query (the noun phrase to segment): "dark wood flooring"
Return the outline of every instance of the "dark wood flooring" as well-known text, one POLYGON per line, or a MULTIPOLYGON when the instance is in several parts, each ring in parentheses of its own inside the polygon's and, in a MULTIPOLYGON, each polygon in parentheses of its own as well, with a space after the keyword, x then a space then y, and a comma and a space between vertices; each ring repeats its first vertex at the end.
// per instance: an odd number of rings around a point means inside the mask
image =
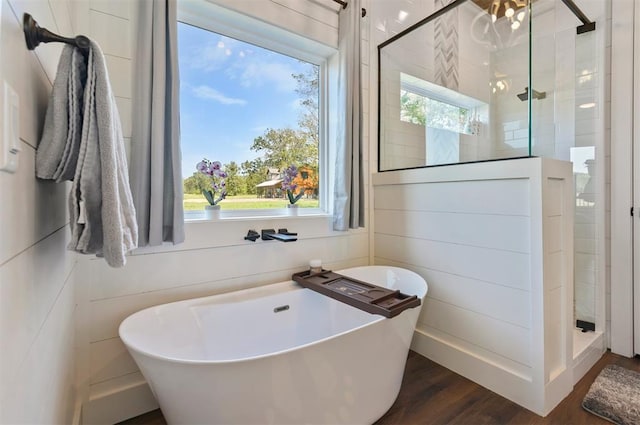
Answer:
MULTIPOLYGON (((608 364, 615 364, 640 372, 640 358, 629 359, 607 352, 574 388, 571 394, 566 398, 545 418, 540 417, 524 408, 421 356, 411 351, 408 358, 401 390, 395 403, 385 415, 377 421, 375 425, 426 424, 462 424, 466 425, 507 424, 537 425, 542 424, 573 425, 600 424, 604 425, 610 423, 583 410, 581 403, 590 386, 602 368, 608 364)), ((119 425, 166 425, 165 421, 160 410, 156 410, 123 422, 119 425)))

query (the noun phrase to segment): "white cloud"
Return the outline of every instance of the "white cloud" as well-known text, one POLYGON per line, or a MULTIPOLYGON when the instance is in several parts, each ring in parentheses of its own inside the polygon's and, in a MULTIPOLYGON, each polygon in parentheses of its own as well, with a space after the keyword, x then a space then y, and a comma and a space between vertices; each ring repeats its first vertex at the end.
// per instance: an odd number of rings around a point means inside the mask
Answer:
POLYGON ((243 69, 239 75, 241 83, 244 87, 259 87, 265 85, 274 85, 280 92, 293 92, 296 88, 296 81, 290 76, 296 72, 292 67, 285 63, 265 60, 256 58, 247 64, 243 64, 243 69))
POLYGON ((265 132, 265 131, 270 127, 266 125, 261 125, 253 127, 250 130, 255 133, 257 134, 261 134, 265 132))
POLYGON ((181 53, 181 61, 191 68, 203 70, 207 72, 214 71, 228 67, 232 58, 231 54, 238 41, 226 38, 216 41, 212 41, 188 48, 186 52, 181 53))
POLYGON ((198 97, 204 99, 208 99, 227 105, 246 105, 247 101, 243 99, 235 98, 228 97, 221 93, 215 89, 209 86, 203 85, 192 88, 193 93, 198 97))
POLYGON ((279 92, 292 93, 298 85, 291 75, 300 72, 294 65, 285 61, 283 57, 277 54, 265 52, 258 48, 253 48, 237 40, 221 36, 215 40, 185 49, 181 54, 181 62, 190 68, 197 69, 207 72, 224 72, 229 78, 237 80, 243 87, 248 88, 267 86, 274 86, 279 92))

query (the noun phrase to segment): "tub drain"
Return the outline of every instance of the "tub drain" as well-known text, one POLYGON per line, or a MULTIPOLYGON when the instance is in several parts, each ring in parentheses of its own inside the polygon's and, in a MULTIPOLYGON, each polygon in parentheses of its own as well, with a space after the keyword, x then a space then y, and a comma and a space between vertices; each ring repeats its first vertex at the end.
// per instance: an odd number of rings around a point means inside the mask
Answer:
POLYGON ((274 313, 278 313, 284 311, 289 310, 290 306, 288 305, 282 305, 284 306, 280 306, 273 309, 274 313))

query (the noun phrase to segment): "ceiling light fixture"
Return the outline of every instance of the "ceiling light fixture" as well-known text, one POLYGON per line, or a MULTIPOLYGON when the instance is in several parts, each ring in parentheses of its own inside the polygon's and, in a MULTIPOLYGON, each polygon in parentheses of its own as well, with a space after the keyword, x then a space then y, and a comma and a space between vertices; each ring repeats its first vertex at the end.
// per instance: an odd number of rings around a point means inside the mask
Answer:
POLYGON ((492 21, 494 24, 496 22, 497 18, 498 11, 500 7, 500 0, 494 0, 490 7, 490 13, 492 21))
POLYGON ((505 16, 508 18, 514 17, 515 11, 511 6, 510 2, 509 1, 505 1, 504 5, 505 9, 505 16))

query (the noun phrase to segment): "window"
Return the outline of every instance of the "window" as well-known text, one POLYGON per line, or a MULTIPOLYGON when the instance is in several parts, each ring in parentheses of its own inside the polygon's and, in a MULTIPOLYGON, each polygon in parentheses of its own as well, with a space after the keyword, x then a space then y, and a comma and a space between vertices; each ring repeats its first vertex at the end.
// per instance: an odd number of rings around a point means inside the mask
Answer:
POLYGON ((479 134, 483 122, 488 114, 488 105, 463 94, 410 75, 401 73, 400 102, 400 120, 409 123, 422 127, 424 162, 427 165, 452 164, 464 161, 471 151, 470 147, 474 145, 479 134))
MULTIPOLYGON (((225 174, 226 198, 220 204, 222 210, 243 210, 251 215, 249 210, 284 209, 288 201, 287 193, 282 187, 284 170, 291 165, 297 166, 298 174, 293 181, 295 194, 304 192, 297 204, 302 208, 319 208, 321 199, 322 171, 322 101, 320 94, 324 83, 323 58, 312 59, 295 57, 295 49, 285 54, 183 22, 178 23, 179 62, 181 85, 181 137, 185 216, 190 218, 192 211, 201 212, 208 203, 201 191, 211 189, 210 178, 196 169, 196 165, 205 158, 211 161, 219 161, 225 174)), ((222 190, 218 185, 218 199, 222 190)))
POLYGON ((453 105, 433 99, 405 90, 401 90, 401 120, 433 128, 465 134, 471 134, 470 119, 470 111, 465 108, 453 105))

